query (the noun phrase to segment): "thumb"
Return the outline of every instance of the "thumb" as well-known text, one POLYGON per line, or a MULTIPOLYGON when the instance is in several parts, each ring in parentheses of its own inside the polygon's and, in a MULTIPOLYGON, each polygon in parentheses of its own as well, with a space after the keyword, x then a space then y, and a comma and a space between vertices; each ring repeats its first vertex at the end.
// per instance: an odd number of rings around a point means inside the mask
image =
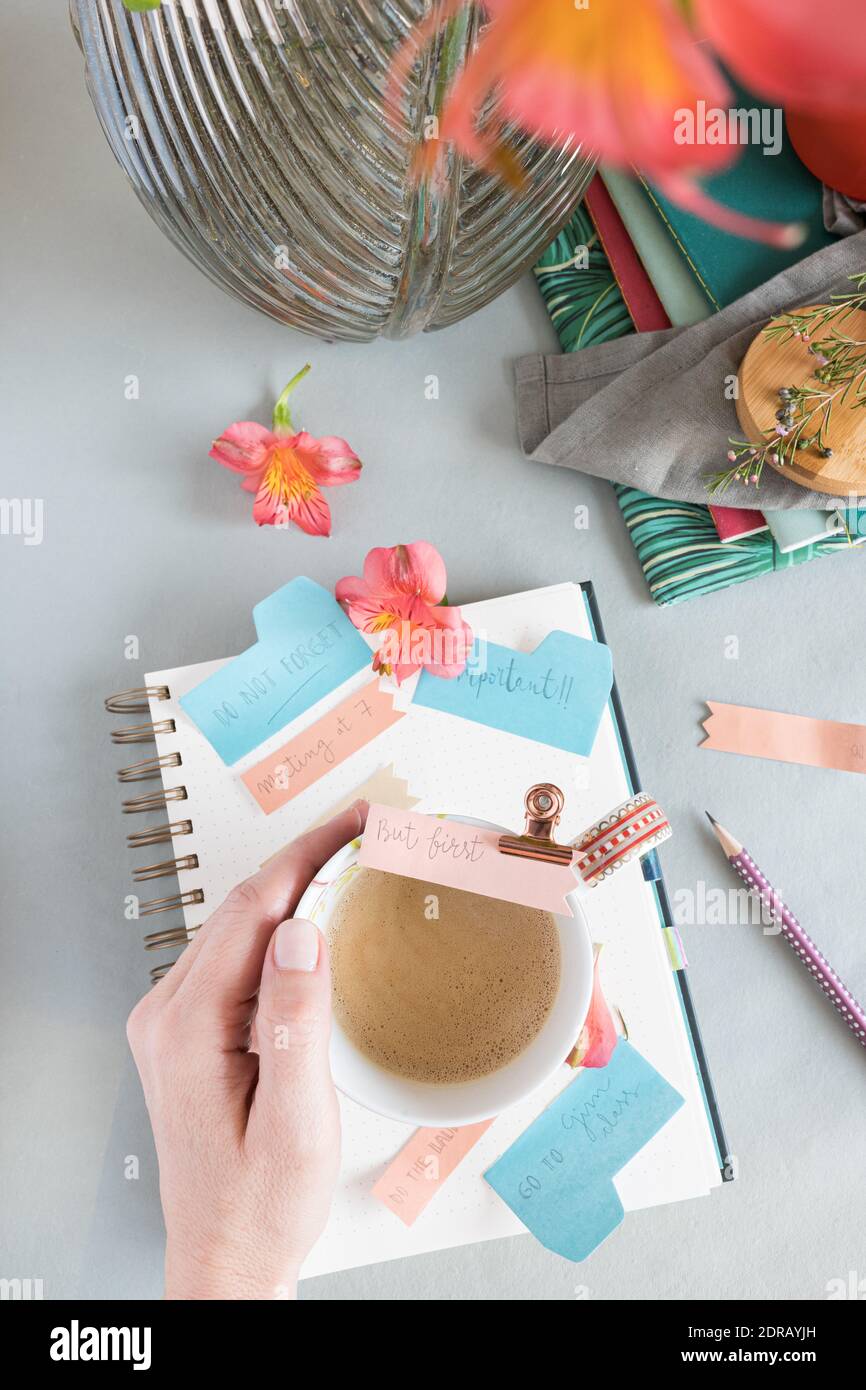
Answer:
POLYGON ((303 919, 290 919, 279 924, 270 941, 262 971, 255 1030, 259 1059, 259 1077, 251 1120, 275 1122, 313 1140, 327 1124, 335 1102, 328 1057, 331 1007, 331 989, 327 945, 314 923, 303 919))

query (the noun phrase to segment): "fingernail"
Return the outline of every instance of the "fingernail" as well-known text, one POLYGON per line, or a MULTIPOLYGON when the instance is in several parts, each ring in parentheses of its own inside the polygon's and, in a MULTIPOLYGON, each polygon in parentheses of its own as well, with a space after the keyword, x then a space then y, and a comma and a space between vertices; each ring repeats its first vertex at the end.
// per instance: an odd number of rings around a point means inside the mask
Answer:
POLYGON ((274 959, 278 970, 310 972, 314 971, 318 961, 320 937, 316 926, 310 921, 303 919, 290 919, 285 921, 277 928, 274 944, 274 959))

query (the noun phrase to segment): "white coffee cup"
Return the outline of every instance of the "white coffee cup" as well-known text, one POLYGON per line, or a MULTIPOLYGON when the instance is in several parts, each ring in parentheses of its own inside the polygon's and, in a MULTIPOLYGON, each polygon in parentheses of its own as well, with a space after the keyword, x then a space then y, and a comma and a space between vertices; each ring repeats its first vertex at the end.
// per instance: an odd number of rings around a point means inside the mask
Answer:
MULTIPOLYGON (((592 989, 593 949, 584 911, 575 894, 568 898, 574 917, 556 916, 561 958, 560 984, 551 1011, 533 1041, 507 1065, 477 1080, 448 1084, 420 1082, 388 1072, 361 1053, 333 1020, 330 1051, 331 1070, 336 1086, 343 1094, 374 1112, 415 1126, 454 1127, 489 1119, 530 1095, 557 1071, 577 1041, 588 1011, 592 989)), ((313 921, 327 938, 336 905, 350 880, 361 870, 357 860, 361 841, 356 839, 332 856, 300 900, 296 915, 313 921)), ((506 833, 505 828, 467 817, 449 817, 469 825, 506 833)))

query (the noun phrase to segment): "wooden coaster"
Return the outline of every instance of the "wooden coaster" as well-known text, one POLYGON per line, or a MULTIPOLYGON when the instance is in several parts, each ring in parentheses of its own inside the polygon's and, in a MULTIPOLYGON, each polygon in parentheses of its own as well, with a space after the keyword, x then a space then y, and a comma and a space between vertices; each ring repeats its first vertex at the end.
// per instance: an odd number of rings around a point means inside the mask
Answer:
MULTIPOLYGON (((755 444, 764 443, 766 432, 776 427, 776 412, 780 408, 779 387, 802 386, 811 380, 820 388, 813 375, 819 366, 805 343, 793 338, 784 343, 767 338, 762 330, 755 338, 744 356, 738 375, 737 415, 746 439, 755 444)), ((833 405, 827 442, 833 451, 831 458, 822 458, 814 446, 796 452, 794 462, 782 466, 769 464, 782 476, 816 491, 840 497, 866 494, 866 407, 857 408, 840 403, 838 396, 833 405)), ((837 331, 848 337, 866 341, 866 311, 851 311, 837 326, 837 331)), ((833 325, 827 325, 818 336, 829 336, 833 325)))

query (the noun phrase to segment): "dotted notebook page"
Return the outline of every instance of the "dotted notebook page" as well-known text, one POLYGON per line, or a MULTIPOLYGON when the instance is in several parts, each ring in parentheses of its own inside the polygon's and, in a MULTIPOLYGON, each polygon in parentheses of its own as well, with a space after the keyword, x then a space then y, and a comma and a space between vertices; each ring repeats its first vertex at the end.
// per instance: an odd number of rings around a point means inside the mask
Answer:
MULTIPOLYGON (((274 814, 265 816, 241 782, 239 776, 369 681, 370 671, 361 672, 232 767, 227 767, 180 708, 177 699, 225 663, 218 661, 147 675, 148 685, 167 684, 172 699, 150 703, 153 720, 174 718, 177 732, 157 738, 158 753, 181 751, 182 766, 165 770, 165 786, 186 786, 189 799, 170 805, 171 819, 191 819, 195 833, 175 839, 174 854, 197 853, 200 867, 181 875, 180 888, 202 888, 206 901, 185 909, 187 927, 203 922, 232 886, 389 763, 406 782, 421 811, 469 815, 522 830, 524 792, 535 781, 554 781, 567 798, 558 836, 570 839, 630 794, 613 720, 607 710, 589 759, 435 711, 409 706, 405 717, 274 814)), ((624 1016, 632 1043, 684 1097, 685 1105, 617 1177, 616 1184, 626 1210, 704 1195, 720 1181, 713 1140, 652 890, 634 863, 592 891, 585 901, 593 940, 604 944, 601 968, 606 995, 624 1016)), ((343 1152, 340 1182, 327 1228, 303 1270, 307 1276, 516 1233, 524 1228, 480 1177, 574 1074, 564 1066, 548 1086, 496 1119, 410 1229, 370 1196, 372 1186, 412 1133, 409 1127, 374 1115, 342 1097, 343 1152)), ((468 622, 491 641, 530 651, 554 628, 590 638, 592 632, 580 587, 566 584, 463 607, 468 622)))

